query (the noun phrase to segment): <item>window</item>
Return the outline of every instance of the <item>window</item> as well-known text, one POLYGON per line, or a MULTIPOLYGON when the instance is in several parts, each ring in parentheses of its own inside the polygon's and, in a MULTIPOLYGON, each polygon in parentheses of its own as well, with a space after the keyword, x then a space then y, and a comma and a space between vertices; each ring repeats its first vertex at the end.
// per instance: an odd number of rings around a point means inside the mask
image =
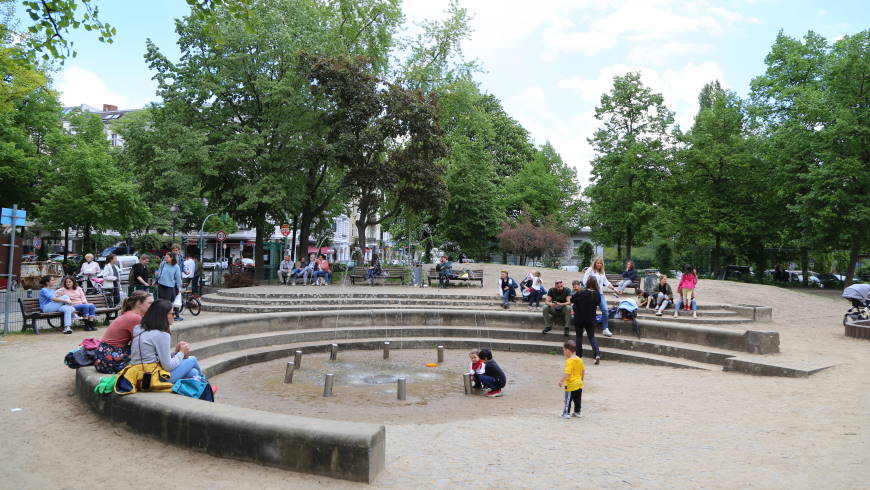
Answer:
POLYGON ((111 136, 111 146, 114 147, 118 146, 118 135, 114 133, 112 133, 111 136))

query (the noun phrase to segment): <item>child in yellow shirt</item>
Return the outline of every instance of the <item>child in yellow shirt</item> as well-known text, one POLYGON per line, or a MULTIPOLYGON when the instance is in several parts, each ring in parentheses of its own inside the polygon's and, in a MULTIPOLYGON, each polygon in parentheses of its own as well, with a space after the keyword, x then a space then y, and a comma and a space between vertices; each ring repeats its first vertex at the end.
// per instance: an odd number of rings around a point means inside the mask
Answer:
POLYGON ((583 382, 585 374, 585 366, 582 359, 576 355, 577 346, 574 340, 566 340, 563 345, 563 353, 566 359, 565 360, 564 374, 558 384, 559 387, 564 387, 564 403, 562 412, 560 416, 563 418, 580 417, 583 382), (573 413, 570 411, 572 403, 574 407, 573 413))

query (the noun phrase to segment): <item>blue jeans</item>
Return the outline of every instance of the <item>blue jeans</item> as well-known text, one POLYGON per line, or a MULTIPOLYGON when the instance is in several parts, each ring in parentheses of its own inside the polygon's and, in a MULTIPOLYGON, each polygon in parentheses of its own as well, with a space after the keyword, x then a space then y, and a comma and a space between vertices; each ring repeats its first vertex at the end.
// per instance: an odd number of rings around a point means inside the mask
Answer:
POLYGON ((488 376, 484 374, 479 374, 478 378, 480 382, 486 388, 493 389, 500 389, 504 386, 499 386, 499 381, 495 378, 491 376, 488 376))
POLYGON ((58 312, 63 312, 63 323, 64 327, 70 327, 72 323, 72 315, 75 310, 73 306, 53 301, 41 309, 42 311, 47 313, 58 312))
POLYGON ((199 376, 203 376, 202 371, 195 356, 190 356, 183 360, 180 365, 170 371, 171 376, 170 381, 173 383, 181 379, 192 378, 199 376))
MULTIPOLYGON (((682 299, 678 300, 677 301, 675 307, 675 311, 680 311, 682 308, 684 304, 682 300, 682 299)), ((696 301, 692 298, 690 305, 691 312, 692 311, 697 311, 697 305, 696 301)))
POLYGON ((605 295, 604 293, 600 293, 600 306, 602 313, 602 329, 608 329, 608 308, 605 295))
POLYGON ((509 303, 511 297, 515 296, 515 289, 509 287, 507 291, 502 291, 503 304, 506 305, 509 303))
POLYGON ((324 277, 327 285, 328 284, 330 283, 331 276, 330 278, 330 273, 327 271, 319 270, 321 271, 315 271, 313 276, 316 283, 316 279, 320 277, 324 277))
POLYGON ((80 313, 83 317, 92 317, 96 315, 95 309, 95 305, 93 304, 86 303, 84 304, 73 305, 76 311, 80 313))
POLYGON ((528 299, 529 306, 535 305, 536 306, 540 306, 540 300, 544 297, 544 292, 533 289, 532 288, 529 294, 528 299))

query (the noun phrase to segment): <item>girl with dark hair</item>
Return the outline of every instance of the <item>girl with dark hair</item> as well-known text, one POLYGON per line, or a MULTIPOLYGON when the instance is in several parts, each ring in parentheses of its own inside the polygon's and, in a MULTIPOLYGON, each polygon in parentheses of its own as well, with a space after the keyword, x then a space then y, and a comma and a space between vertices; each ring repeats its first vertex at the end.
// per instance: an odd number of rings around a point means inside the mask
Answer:
POLYGON ((87 298, 84 289, 78 285, 72 276, 66 276, 63 280, 61 288, 56 291, 56 296, 69 298, 70 303, 83 318, 86 331, 96 331, 95 321, 96 309, 95 305, 87 302, 87 298))
MULTIPOLYGON (((176 254, 172 252, 167 252, 164 259, 155 275, 157 276, 157 298, 169 301, 172 305, 183 286, 181 268, 178 264, 176 254)), ((178 309, 175 309, 174 320, 182 320, 178 313, 178 309)))
POLYGON ((131 350, 130 346, 135 326, 140 324, 143 316, 152 304, 153 298, 150 293, 143 291, 134 291, 131 295, 125 298, 121 313, 109 326, 104 333, 96 352, 95 369, 99 372, 107 374, 113 374, 122 370, 129 362, 131 350))
POLYGON ((196 358, 189 355, 189 343, 182 341, 177 343, 173 352, 171 352, 171 343, 170 328, 174 320, 173 307, 171 302, 165 299, 159 299, 150 306, 142 319, 141 324, 134 327, 129 365, 140 364, 159 363, 163 369, 170 372, 171 376, 170 380, 173 384, 180 379, 195 378, 206 381, 196 358))
POLYGON ((63 312, 63 324, 64 328, 63 333, 67 334, 71 334, 72 316, 75 310, 69 297, 65 296, 61 297, 57 296, 55 287, 56 281, 54 277, 46 275, 40 278, 40 284, 42 288, 39 293, 39 302, 41 311, 46 313, 59 312, 63 312))

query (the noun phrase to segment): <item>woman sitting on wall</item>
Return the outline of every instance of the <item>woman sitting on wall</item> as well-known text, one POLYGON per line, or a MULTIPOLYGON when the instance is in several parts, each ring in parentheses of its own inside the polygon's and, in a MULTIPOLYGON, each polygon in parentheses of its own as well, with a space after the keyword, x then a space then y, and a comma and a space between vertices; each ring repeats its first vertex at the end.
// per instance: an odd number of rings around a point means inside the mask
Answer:
POLYGON ((129 297, 125 298, 120 316, 113 321, 106 330, 97 349, 96 358, 94 365, 98 372, 109 374, 117 373, 125 367, 129 361, 131 349, 130 344, 132 339, 135 326, 140 324, 143 317, 153 302, 153 297, 150 293, 143 291, 134 291, 129 297))

